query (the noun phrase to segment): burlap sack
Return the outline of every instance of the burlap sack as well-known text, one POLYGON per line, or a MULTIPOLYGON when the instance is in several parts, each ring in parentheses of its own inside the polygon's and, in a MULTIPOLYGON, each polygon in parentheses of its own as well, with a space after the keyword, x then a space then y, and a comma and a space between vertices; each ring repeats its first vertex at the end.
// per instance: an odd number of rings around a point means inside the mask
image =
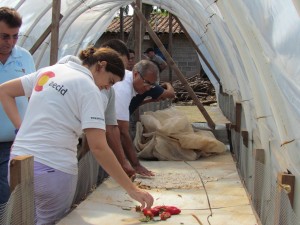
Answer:
POLYGON ((138 157, 148 159, 169 160, 186 160, 188 161, 195 160, 202 156, 224 152, 226 149, 225 145, 214 137, 213 133, 209 131, 201 131, 195 132, 189 123, 187 118, 185 115, 174 108, 168 108, 170 109, 161 110, 154 112, 148 112, 141 116, 141 122, 137 122, 136 129, 136 135, 134 140, 134 144, 138 152, 138 157))

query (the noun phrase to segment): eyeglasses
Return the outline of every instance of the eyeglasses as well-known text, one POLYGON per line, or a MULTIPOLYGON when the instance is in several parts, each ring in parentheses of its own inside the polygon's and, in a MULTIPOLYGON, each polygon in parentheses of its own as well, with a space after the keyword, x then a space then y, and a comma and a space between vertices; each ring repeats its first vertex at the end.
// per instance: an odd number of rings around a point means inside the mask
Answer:
POLYGON ((19 38, 19 34, 11 35, 4 33, 0 33, 0 39, 4 40, 5 41, 10 40, 12 37, 13 40, 17 40, 19 38))
POLYGON ((154 83, 152 83, 147 80, 145 80, 142 74, 138 71, 137 72, 140 76, 142 79, 144 83, 144 86, 150 86, 150 88, 153 88, 157 85, 154 83))

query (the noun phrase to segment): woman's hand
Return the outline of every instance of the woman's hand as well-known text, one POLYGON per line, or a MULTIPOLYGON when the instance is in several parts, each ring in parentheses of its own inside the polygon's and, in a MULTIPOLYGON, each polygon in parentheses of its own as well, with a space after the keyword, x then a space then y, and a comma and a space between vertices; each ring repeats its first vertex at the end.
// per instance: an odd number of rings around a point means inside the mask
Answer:
POLYGON ((151 194, 137 187, 136 187, 128 192, 128 193, 130 196, 130 197, 141 203, 141 207, 142 209, 145 208, 150 209, 152 207, 154 200, 151 194))

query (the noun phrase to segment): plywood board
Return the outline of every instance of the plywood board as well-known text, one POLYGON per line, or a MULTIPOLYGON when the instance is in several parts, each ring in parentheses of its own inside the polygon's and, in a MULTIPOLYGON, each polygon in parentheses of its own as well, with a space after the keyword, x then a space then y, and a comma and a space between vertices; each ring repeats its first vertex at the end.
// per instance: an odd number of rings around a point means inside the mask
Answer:
POLYGON ((75 209, 57 224, 62 225, 93 225, 91 224, 116 225, 159 224, 168 225, 197 225, 201 224, 206 225, 212 224, 231 225, 253 225, 258 223, 251 207, 248 197, 237 173, 235 165, 229 152, 225 154, 217 156, 212 156, 195 161, 186 162, 182 161, 142 161, 142 164, 156 173, 155 177, 151 178, 137 177, 135 183, 140 186, 148 190, 154 197, 155 201, 154 205, 174 205, 182 209, 182 213, 172 217, 166 221, 151 222, 145 223, 139 221, 143 216, 139 213, 135 211, 135 206, 139 204, 132 200, 126 193, 113 179, 109 178, 103 183, 91 194, 75 209))

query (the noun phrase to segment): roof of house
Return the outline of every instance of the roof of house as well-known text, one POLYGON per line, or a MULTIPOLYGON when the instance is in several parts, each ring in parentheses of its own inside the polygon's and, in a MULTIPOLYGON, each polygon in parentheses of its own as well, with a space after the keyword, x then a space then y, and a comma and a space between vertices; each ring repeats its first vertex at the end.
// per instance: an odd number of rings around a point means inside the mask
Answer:
MULTIPOLYGON (((154 31, 157 33, 169 33, 169 16, 168 16, 161 14, 151 14, 150 18, 149 23, 154 31)), ((120 31, 120 17, 115 17, 112 21, 111 23, 106 30, 106 32, 119 33, 120 31)), ((123 28, 125 33, 129 33, 131 31, 132 27, 133 20, 133 16, 124 16, 124 23, 123 28)), ((177 22, 173 16, 172 25, 172 32, 175 34, 184 33, 180 26, 177 22)))

